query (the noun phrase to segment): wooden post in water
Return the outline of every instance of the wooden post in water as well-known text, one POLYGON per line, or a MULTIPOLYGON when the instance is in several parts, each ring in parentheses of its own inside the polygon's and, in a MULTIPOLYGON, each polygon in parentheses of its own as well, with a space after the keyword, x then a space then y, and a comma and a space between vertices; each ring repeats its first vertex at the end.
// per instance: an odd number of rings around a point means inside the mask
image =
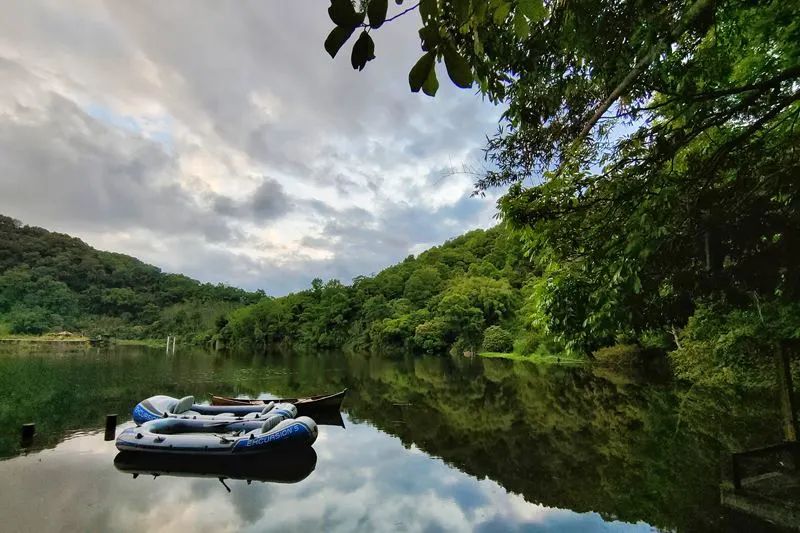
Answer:
POLYGON ((168 335, 166 341, 166 353, 169 353, 170 346, 170 342, 171 336, 168 335))
POLYGON ((172 339, 172 351, 173 355, 175 353, 176 341, 176 336, 173 336, 172 339))
POLYGON ((105 431, 104 440, 106 441, 115 440, 115 435, 117 423, 117 414, 107 414, 105 424, 105 431))
POLYGON ((783 344, 779 343, 776 348, 775 357, 782 421, 785 441, 790 442, 797 442, 798 436, 797 411, 793 396, 793 388, 790 364, 789 352, 783 344))
POLYGON ((21 432, 21 447, 28 447, 32 444, 35 433, 35 423, 27 423, 22 425, 21 432))

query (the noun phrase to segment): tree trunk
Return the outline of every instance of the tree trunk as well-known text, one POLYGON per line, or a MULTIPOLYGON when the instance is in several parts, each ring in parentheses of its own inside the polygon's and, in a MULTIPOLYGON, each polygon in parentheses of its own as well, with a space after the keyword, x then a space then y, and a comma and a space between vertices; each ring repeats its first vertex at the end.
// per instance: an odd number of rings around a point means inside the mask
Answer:
POLYGON ((781 408, 782 422, 784 433, 784 437, 787 442, 797 442, 798 432, 797 416, 796 407, 793 395, 793 388, 790 364, 789 352, 781 342, 776 348, 775 356, 779 393, 779 399, 781 408))

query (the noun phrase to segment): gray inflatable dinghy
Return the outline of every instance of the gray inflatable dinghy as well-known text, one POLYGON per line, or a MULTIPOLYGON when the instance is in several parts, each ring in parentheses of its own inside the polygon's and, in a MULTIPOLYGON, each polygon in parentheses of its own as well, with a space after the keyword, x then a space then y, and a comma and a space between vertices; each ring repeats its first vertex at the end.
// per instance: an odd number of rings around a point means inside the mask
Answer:
POLYGON ((121 451, 219 455, 255 453, 282 447, 310 446, 316 439, 318 431, 315 422, 306 416, 295 419, 286 419, 281 415, 275 415, 262 419, 252 417, 244 419, 222 419, 166 417, 148 421, 136 427, 124 430, 116 439, 116 447, 121 451))
POLYGON ((179 399, 163 395, 159 395, 148 398, 136 405, 133 411, 133 420, 138 424, 143 424, 148 421, 169 417, 175 417, 191 419, 239 419, 250 418, 261 419, 262 423, 265 418, 273 416, 281 416, 285 418, 294 418, 297 414, 297 410, 294 405, 287 403, 277 403, 270 402, 264 405, 230 406, 216 406, 196 404, 193 396, 189 396, 179 399))

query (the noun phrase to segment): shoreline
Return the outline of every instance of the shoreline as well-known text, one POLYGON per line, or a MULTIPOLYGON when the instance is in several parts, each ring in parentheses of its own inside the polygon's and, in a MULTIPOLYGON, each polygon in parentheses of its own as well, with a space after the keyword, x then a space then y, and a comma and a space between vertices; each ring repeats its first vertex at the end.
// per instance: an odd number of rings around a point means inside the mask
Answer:
POLYGON ((0 338, 0 343, 14 344, 40 343, 45 344, 90 344, 90 339, 86 338, 66 338, 62 339, 41 337, 6 337, 4 338, 0 338))
MULTIPOLYGON (((62 338, 44 335, 40 336, 10 336, 0 337, 0 345, 4 344, 15 345, 35 344, 58 345, 67 345, 74 346, 81 345, 92 346, 92 339, 82 336, 64 337, 62 338)), ((101 343, 101 345, 146 346, 156 348, 164 348, 166 345, 165 341, 153 339, 111 339, 101 343)))
POLYGON ((507 353, 501 352, 478 352, 478 356, 490 359, 502 359, 532 363, 537 364, 581 365, 589 364, 589 361, 581 359, 565 357, 532 355, 528 356, 511 352, 507 353))

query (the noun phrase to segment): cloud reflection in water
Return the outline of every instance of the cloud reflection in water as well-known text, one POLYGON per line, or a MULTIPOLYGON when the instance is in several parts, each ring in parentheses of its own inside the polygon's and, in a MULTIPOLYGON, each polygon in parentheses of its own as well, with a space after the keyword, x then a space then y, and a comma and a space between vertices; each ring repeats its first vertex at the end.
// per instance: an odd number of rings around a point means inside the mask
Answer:
POLYGON ((650 531, 650 525, 606 522, 597 513, 580 513, 528 503, 520 496, 509 493, 493 480, 473 478, 412 446, 405 449, 400 440, 366 424, 354 424, 348 420, 347 429, 324 426, 315 447, 318 456, 316 468, 308 477, 295 485, 227 480, 231 494, 213 478, 131 476, 118 472, 112 464, 117 450, 99 434, 74 436, 52 450, 0 462, 0 478, 6 488, 0 502, 0 514, 10 531, 207 531, 216 533, 236 531, 650 531))

